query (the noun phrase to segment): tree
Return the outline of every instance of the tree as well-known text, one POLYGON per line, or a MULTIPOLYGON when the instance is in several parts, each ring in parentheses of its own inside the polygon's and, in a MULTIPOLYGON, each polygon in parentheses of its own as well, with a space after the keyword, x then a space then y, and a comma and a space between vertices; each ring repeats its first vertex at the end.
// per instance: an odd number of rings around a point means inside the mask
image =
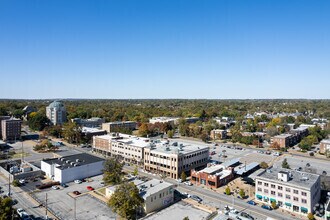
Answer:
POLYGON ((138 176, 138 167, 136 165, 132 173, 134 176, 138 176))
POLYGON ((19 187, 20 185, 19 181, 16 179, 12 182, 12 185, 15 187, 19 187))
POLYGON ((32 112, 29 116, 28 124, 30 128, 34 130, 41 131, 50 123, 49 119, 43 114, 38 112, 39 113, 32 112))
POLYGON ((271 148, 278 150, 282 148, 280 146, 277 142, 273 142, 271 145, 271 148))
POLYGON ((15 209, 12 207, 13 205, 12 199, 10 197, 2 198, 0 195, 0 220, 3 220, 12 219, 12 213, 15 212, 15 209))
POLYGON ((136 215, 137 209, 142 206, 144 200, 140 197, 139 193, 139 189, 131 182, 125 182, 118 186, 115 191, 112 195, 108 202, 109 208, 110 206, 113 210, 115 212, 123 218, 128 219, 134 219, 136 215))
POLYGON ((230 195, 231 193, 231 191, 228 185, 225 190, 226 195, 230 195))
POLYGON ((265 162, 263 161, 259 164, 261 168, 266 169, 270 166, 265 162))
POLYGON ((187 216, 182 219, 184 220, 189 220, 189 217, 187 216))
POLYGON ((167 133, 168 138, 173 138, 174 134, 174 131, 173 130, 169 130, 167 133))
POLYGON ((121 176, 122 172, 123 164, 119 162, 119 160, 116 156, 115 158, 111 158, 107 159, 104 163, 104 167, 103 172, 104 172, 103 176, 103 180, 105 183, 106 184, 117 184, 121 182, 121 176))
POLYGON ((314 220, 315 218, 313 214, 312 213, 308 213, 307 218, 310 220, 314 220))
POLYGON ((239 194, 241 198, 245 198, 245 191, 242 189, 240 189, 239 194))
POLYGON ((290 165, 288 163, 286 158, 285 158, 282 163, 282 168, 289 169, 290 169, 290 165))
POLYGON ((185 173, 186 172, 182 172, 181 174, 181 178, 182 182, 185 182, 187 177, 185 173))
POLYGON ((274 209, 278 208, 277 207, 277 205, 275 201, 272 201, 271 203, 271 207, 274 209))
POLYGON ((81 129, 76 123, 72 123, 68 122, 70 123, 65 123, 63 126, 63 135, 66 140, 70 143, 79 143, 81 139, 81 129))
POLYGON ((145 137, 150 134, 149 131, 148 124, 146 123, 142 123, 139 128, 138 131, 139 131, 139 135, 145 137))

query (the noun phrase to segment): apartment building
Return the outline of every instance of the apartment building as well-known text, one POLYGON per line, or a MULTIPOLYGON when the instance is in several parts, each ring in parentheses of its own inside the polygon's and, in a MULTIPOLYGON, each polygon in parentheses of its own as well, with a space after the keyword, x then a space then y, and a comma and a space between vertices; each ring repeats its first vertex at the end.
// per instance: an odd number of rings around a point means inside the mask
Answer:
POLYGON ((325 139, 321 141, 320 144, 320 153, 325 154, 326 151, 329 150, 330 150, 330 139, 325 139))
POLYGON ((1 124, 2 120, 6 120, 12 118, 9 116, 0 116, 0 139, 2 139, 2 124, 1 126, 2 122, 1 124))
POLYGON ((149 118, 149 123, 153 124, 158 123, 168 123, 173 126, 178 123, 178 122, 180 118, 178 117, 154 117, 150 119, 149 118))
POLYGON ((49 120, 50 120, 53 125, 62 125, 65 121, 66 123, 66 110, 63 104, 64 103, 62 103, 58 101, 55 101, 50 104, 50 105, 46 107, 46 115, 49 120))
POLYGON ((103 118, 93 117, 89 119, 86 119, 76 118, 70 120, 80 126, 85 127, 93 128, 100 127, 103 125, 101 124, 105 122, 105 120, 103 118))
POLYGON ((21 138, 21 128, 22 120, 14 118, 10 118, 1 121, 1 125, 2 139, 6 141, 11 140, 17 140, 21 138))
POLYGON ((211 188, 217 188, 221 186, 226 184, 234 178, 233 168, 229 167, 226 167, 222 165, 212 165, 204 169, 198 171, 193 169, 191 171, 191 182, 194 184, 207 186, 211 188))
POLYGON ((215 129, 211 131, 210 134, 211 139, 216 140, 223 140, 227 138, 227 132, 228 131, 219 129, 215 129))
POLYGON ((284 148, 287 147, 291 147, 299 143, 302 139, 308 135, 308 127, 304 126, 303 127, 299 127, 295 129, 293 129, 288 133, 275 136, 272 139, 272 143, 278 143, 280 147, 284 148))
POLYGON ((267 204, 271 204, 271 202, 275 202, 281 208, 292 212, 304 214, 308 213, 313 212, 313 208, 315 204, 319 202, 320 198, 320 176, 316 174, 309 173, 279 168, 273 168, 263 172, 256 176, 255 183, 255 194, 256 200, 267 204))
POLYGON ((104 155, 111 156, 119 156, 123 161, 135 163, 139 164, 143 164, 144 148, 150 146, 150 142, 148 138, 143 138, 130 135, 123 134, 117 133, 113 133, 108 135, 94 136, 93 139, 93 151, 104 155))
POLYGON ((163 175, 175 179, 179 179, 182 172, 190 173, 190 170, 206 166, 209 158, 209 146, 195 145, 185 143, 171 142, 167 141, 161 142, 152 143, 149 147, 144 148, 144 169, 151 172, 163 175))
POLYGON ((129 121, 120 121, 116 122, 102 123, 102 130, 106 130, 108 133, 117 132, 118 132, 118 129, 127 129, 132 130, 136 129, 137 124, 135 123, 137 122, 129 121))

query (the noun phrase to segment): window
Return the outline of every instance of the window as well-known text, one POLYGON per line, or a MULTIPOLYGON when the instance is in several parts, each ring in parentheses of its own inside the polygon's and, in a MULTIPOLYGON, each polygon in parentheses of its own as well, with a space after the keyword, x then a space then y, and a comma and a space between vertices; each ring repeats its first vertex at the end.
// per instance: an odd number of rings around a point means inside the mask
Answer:
POLYGON ((307 200, 306 199, 302 199, 301 202, 305 204, 307 203, 307 200))
POLYGON ((275 191, 271 191, 271 195, 275 195, 275 191))
POLYGON ((151 202, 153 202, 153 197, 151 197, 151 202))
POLYGON ((258 181, 258 185, 262 185, 262 182, 260 181, 258 181))
POLYGON ((302 196, 307 196, 307 193, 305 192, 301 192, 302 196))
POLYGON ((159 194, 159 198, 161 198, 161 194, 159 194))
POLYGON ((282 193, 278 193, 278 197, 283 197, 283 194, 282 193))
POLYGON ((275 185, 273 184, 271 184, 271 188, 275 189, 275 185))
POLYGON ((257 191, 261 192, 262 190, 263 189, 259 187, 258 186, 257 191))
POLYGON ((268 189, 264 189, 264 193, 268 193, 269 192, 268 189))
POLYGON ((293 197, 294 202, 295 201, 298 201, 299 200, 298 197, 293 197))
POLYGON ((290 195, 286 195, 286 199, 291 199, 291 196, 290 195))
POLYGON ((291 192, 290 188, 286 188, 286 192, 291 192))
POLYGON ((264 183, 264 186, 268 187, 270 185, 268 183, 264 183))
POLYGON ((298 190, 293 190, 294 195, 295 194, 298 194, 298 190))
POLYGON ((278 190, 283 190, 283 187, 282 186, 278 186, 278 190))

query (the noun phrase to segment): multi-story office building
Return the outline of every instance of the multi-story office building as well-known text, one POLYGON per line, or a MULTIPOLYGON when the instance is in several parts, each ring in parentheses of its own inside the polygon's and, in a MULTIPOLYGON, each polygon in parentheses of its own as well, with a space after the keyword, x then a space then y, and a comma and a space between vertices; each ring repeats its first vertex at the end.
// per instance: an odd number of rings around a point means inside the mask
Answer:
POLYGON ((154 143, 144 149, 144 169, 148 171, 167 176, 176 179, 180 178, 181 173, 184 172, 188 173, 192 169, 198 168, 206 166, 208 161, 209 155, 209 147, 200 145, 193 145, 185 143, 171 142, 160 142, 158 143, 154 143))
POLYGON ((143 138, 130 135, 123 134, 117 133, 113 133, 109 135, 93 136, 93 151, 104 155, 111 156, 119 156, 123 161, 135 163, 139 164, 143 164, 143 158, 144 148, 150 146, 149 138, 143 138))
POLYGON ((102 118, 95 117, 88 119, 75 118, 70 120, 80 126, 85 127, 93 128, 97 127, 101 127, 103 125, 101 124, 105 122, 106 121, 102 118))
POLYGON ((62 125, 65 121, 66 123, 66 110, 64 106, 61 102, 57 101, 53 101, 47 108, 46 106, 46 115, 49 120, 50 120, 53 125, 62 125))
POLYGON ((313 212, 313 208, 315 204, 319 202, 320 198, 320 176, 316 174, 284 169, 277 168, 273 168, 263 172, 256 176, 255 183, 255 196, 257 201, 264 203, 271 204, 271 202, 275 202, 279 207, 292 212, 307 214, 308 213, 313 212))
POLYGON ((211 131, 210 134, 211 139, 216 140, 216 139, 218 140, 222 140, 227 138, 227 132, 228 131, 219 129, 215 129, 211 131))
POLYGON ((0 139, 2 139, 2 124, 1 126, 2 122, 1 124, 2 120, 5 120, 10 119, 10 116, 0 116, 0 139))
POLYGON ((130 121, 119 121, 117 122, 102 123, 102 130, 106 130, 108 133, 117 132, 121 129, 135 130, 137 125, 136 122, 130 121))
POLYGON ((21 127, 22 121, 19 119, 14 118, 10 118, 1 121, 1 125, 2 139, 7 141, 8 140, 17 140, 21 138, 21 127))

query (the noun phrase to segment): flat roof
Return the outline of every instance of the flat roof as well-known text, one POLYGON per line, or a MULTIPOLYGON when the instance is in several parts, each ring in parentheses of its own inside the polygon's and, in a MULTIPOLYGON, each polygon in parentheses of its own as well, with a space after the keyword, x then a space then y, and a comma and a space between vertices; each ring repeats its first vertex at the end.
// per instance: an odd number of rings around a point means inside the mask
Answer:
POLYGON ((84 133, 94 133, 101 132, 105 132, 105 130, 103 130, 96 128, 84 127, 83 126, 81 131, 84 133))
POLYGON ((330 139, 323 139, 321 142, 321 143, 330 144, 330 139))
POLYGON ((140 195, 143 199, 145 199, 149 196, 159 192, 160 191, 170 187, 174 187, 174 185, 170 183, 163 181, 161 181, 157 179, 153 179, 148 181, 137 185, 137 186, 140 190, 141 188, 140 195))
POLYGON ((237 173, 235 174, 242 175, 250 171, 260 165, 258 164, 260 163, 254 162, 253 162, 249 164, 245 166, 246 165, 244 165, 234 168, 234 171, 237 173))
POLYGON ((44 162, 50 165, 54 164, 55 166, 56 167, 62 170, 72 168, 76 165, 76 166, 80 166, 94 163, 102 161, 104 161, 104 159, 85 153, 79 153, 81 154, 76 154, 62 157, 58 158, 53 158, 41 160, 44 162))
POLYGON ((260 174, 255 178, 257 178, 262 179, 276 183, 287 185, 290 185, 294 187, 298 186, 309 189, 313 186, 318 179, 320 175, 300 171, 284 169, 282 168, 271 168, 260 174), (279 173, 287 173, 292 177, 290 177, 288 182, 286 182, 279 180, 277 174, 279 173))
POLYGON ((281 135, 277 135, 272 138, 286 138, 292 136, 292 134, 279 134, 281 135))
POLYGON ((170 154, 187 154, 202 150, 209 149, 209 147, 208 146, 198 145, 182 142, 172 141, 168 143, 164 143, 164 142, 154 144, 152 150, 151 148, 151 152, 156 152, 170 154))
POLYGON ((110 122, 104 123, 102 124, 107 124, 111 125, 116 124, 124 124, 133 123, 137 123, 133 121, 116 121, 114 122, 110 122))
POLYGON ((141 148, 150 146, 150 139, 148 138, 139 137, 132 135, 125 134, 119 133, 112 133, 110 134, 109 134, 97 136, 95 137, 99 139, 110 140, 111 142, 115 142, 122 143, 128 145, 137 147, 141 147, 141 148))
POLYGON ((229 167, 235 165, 233 164, 239 163, 241 158, 234 158, 221 164, 222 165, 225 167, 229 167))
POLYGON ((214 166, 210 166, 206 168, 205 168, 202 170, 201 170, 197 172, 202 172, 210 174, 214 174, 215 172, 223 170, 225 167, 222 165, 212 165, 214 166))

